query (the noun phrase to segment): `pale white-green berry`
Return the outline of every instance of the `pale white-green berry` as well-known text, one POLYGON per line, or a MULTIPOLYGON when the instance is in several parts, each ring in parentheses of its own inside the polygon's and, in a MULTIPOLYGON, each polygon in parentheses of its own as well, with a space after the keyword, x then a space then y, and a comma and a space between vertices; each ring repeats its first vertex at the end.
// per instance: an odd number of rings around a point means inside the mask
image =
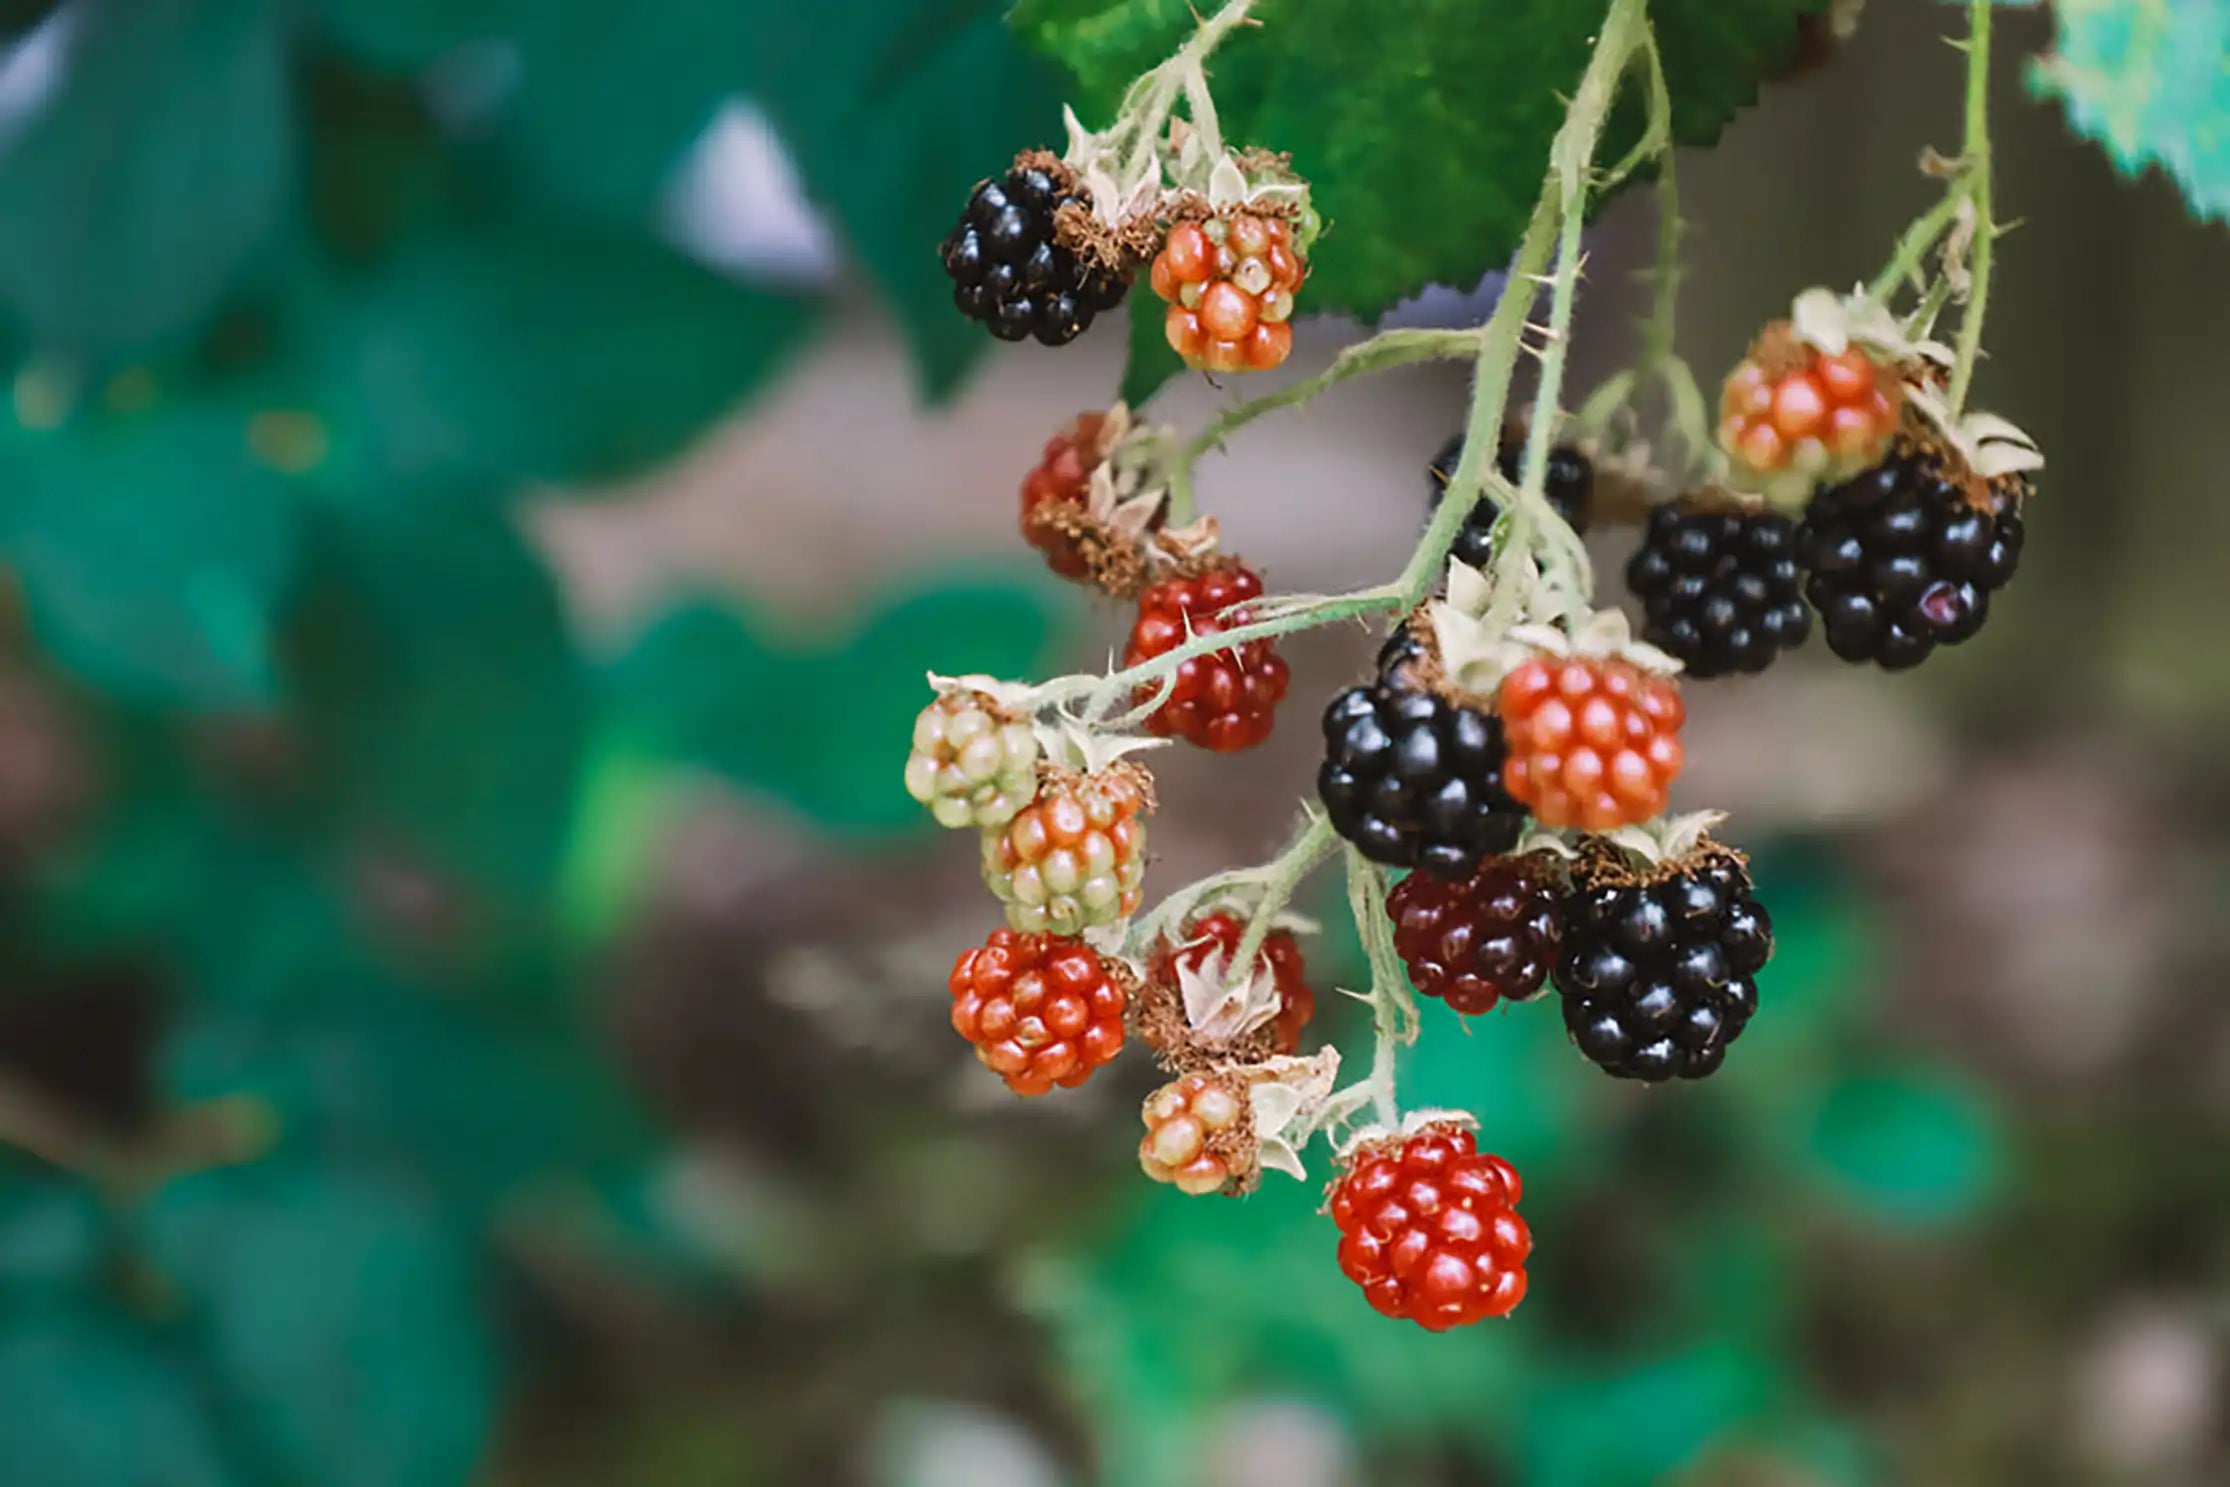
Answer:
POLYGON ((991 827, 1010 821, 1036 795, 1039 745, 1028 723, 1010 717, 978 692, 952 690, 931 703, 917 716, 904 780, 909 794, 924 805, 939 824, 948 828, 991 827))

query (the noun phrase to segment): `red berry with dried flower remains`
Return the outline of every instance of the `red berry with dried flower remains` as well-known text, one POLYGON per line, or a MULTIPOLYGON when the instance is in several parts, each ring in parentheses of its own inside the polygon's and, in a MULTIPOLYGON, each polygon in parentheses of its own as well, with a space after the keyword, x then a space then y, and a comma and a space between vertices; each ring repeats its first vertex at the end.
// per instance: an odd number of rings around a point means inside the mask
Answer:
POLYGON ((1338 1263, 1378 1312, 1438 1331, 1508 1314, 1525 1296, 1531 1233, 1515 1209, 1522 1191, 1517 1172, 1500 1157, 1479 1153, 1470 1131, 1440 1123, 1411 1134, 1362 1145, 1332 1190, 1328 1209, 1341 1234, 1338 1263))
POLYGON ((1097 412, 1081 413, 1044 445, 1039 464, 1030 471, 1021 488, 1020 521, 1024 540, 1045 554, 1048 566, 1059 576, 1082 579, 1089 574, 1089 563, 1072 530, 1053 520, 1054 508, 1066 505, 1081 509, 1086 503, 1091 475, 1106 454, 1099 441, 1107 415, 1097 412))
MULTIPOLYGON (((1187 660, 1180 665, 1165 701, 1145 721, 1155 735, 1180 737, 1199 746, 1222 753, 1259 745, 1272 731, 1275 709, 1287 692, 1290 671, 1270 640, 1255 640, 1187 660)), ((1264 587, 1255 572, 1238 563, 1225 563, 1159 581, 1144 591, 1122 663, 1126 668, 1164 654, 1195 637, 1209 635, 1245 622, 1244 604, 1261 596, 1264 587)), ((1141 699, 1155 695, 1155 687, 1141 688, 1141 699)))
MULTIPOLYGON (((1253 974, 1269 974, 1278 996, 1278 1008, 1271 1025, 1273 1029, 1271 1053, 1292 1054, 1299 1049, 1302 1032, 1315 1010, 1316 996, 1307 983, 1305 958, 1296 938, 1288 929, 1273 929, 1267 934, 1257 955, 1253 974)), ((1230 979, 1239 974, 1230 968, 1246 932, 1247 921, 1230 911, 1218 910, 1191 920, 1184 928, 1180 942, 1174 945, 1165 940, 1148 962, 1148 979, 1166 985, 1175 985, 1179 968, 1201 973, 1213 959, 1230 979)))

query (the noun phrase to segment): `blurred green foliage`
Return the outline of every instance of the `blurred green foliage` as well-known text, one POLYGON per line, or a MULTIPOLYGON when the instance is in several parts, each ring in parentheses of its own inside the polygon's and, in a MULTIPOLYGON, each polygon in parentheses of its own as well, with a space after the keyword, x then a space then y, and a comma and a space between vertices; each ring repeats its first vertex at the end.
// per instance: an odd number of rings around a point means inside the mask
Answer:
MULTIPOLYGON (((906 334, 925 393, 949 392, 984 343, 951 309, 933 249, 971 182, 1059 130, 1059 88, 985 0, 821 0, 808 6, 623 0, 82 0, 0 6, 0 32, 51 48, 48 88, 0 141, 0 562, 11 577, 9 641, 67 701, 86 797, 57 841, 0 844, 6 1006, 76 1019, 95 1054, 42 1069, 0 1045, 0 1122, 22 1141, 0 1158, 0 1479, 16 1487, 443 1487, 480 1474, 536 1360, 526 1276, 559 1243, 646 1287, 734 1275, 657 1196, 675 1153, 617 1073, 593 988, 677 809, 676 778, 708 770, 845 846, 887 846, 919 825, 893 766, 927 669, 1030 674, 1062 650, 1071 619, 1036 571, 931 573, 869 613, 805 630, 729 596, 683 601, 612 656, 588 654, 520 517, 524 502, 649 470, 771 383, 816 327, 822 305, 795 287, 715 272, 674 245, 662 209, 706 124, 735 99, 760 111, 906 334)), ((1553 1487, 1640 1481, 1736 1428, 1839 1481, 1862 1455, 1791 1369, 1776 1211, 1794 1191, 1830 1192, 1854 1217, 1923 1230, 1971 1215, 2006 1165, 1993 1110, 1958 1079, 1850 1050, 1879 932, 1858 889, 1813 859, 1768 871, 1784 941, 1747 1059, 1695 1100, 1622 1102, 1566 1052, 1553 1016, 1510 1015, 1470 1033, 1439 1016, 1405 1072, 1416 1098, 1467 1105, 1537 1182, 1527 1210, 1565 1233, 1520 1324, 1440 1339, 1381 1323, 1336 1274, 1312 1192, 1280 1180, 1245 1206, 1143 1194, 1112 1230, 1043 1261, 1028 1287, 1084 1401, 1109 1482, 1175 1487, 1204 1406, 1274 1384, 1324 1400, 1363 1437, 1436 1437, 1553 1487), (1626 1229, 1676 1234, 1678 1263, 1636 1271, 1626 1229), (1610 1194, 1599 1175, 1640 1171, 1654 1182, 1610 1194)), ((1318 304, 1369 314, 1435 280, 1474 281, 1504 256, 1590 24, 1583 7, 1426 5, 1391 27, 1385 7, 1286 2, 1218 64, 1229 129, 1295 153, 1333 223, 1319 256, 1318 304)), ((1804 0, 1663 6, 1683 138, 1708 140, 1777 58, 1804 0)), ((1023 30, 1077 74, 1090 109, 1190 23, 1183 4, 1026 0, 1023 30)))

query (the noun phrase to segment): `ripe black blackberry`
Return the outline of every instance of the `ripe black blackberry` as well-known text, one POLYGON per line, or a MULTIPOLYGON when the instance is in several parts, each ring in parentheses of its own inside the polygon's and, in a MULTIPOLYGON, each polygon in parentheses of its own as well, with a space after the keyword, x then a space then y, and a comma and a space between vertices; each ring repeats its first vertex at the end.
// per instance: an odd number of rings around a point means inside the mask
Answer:
POLYGON ((1734 854, 1707 846, 1655 880, 1635 881, 1625 874, 1604 876, 1601 863, 1584 860, 1574 872, 1574 890, 1566 902, 1563 953, 1555 973, 1568 1033, 1584 1055, 1614 1076, 1651 1082, 1705 1076, 1716 1070, 1758 1006, 1754 977, 1771 956, 1770 918, 1752 895, 1748 872, 1734 854))
MULTIPOLYGON (((1593 467, 1586 455, 1573 445, 1559 444, 1550 448, 1543 489, 1550 504, 1576 532, 1585 533, 1589 520, 1593 467)), ((1491 531, 1499 509, 1490 499, 1481 499, 1467 517, 1450 554, 1471 567, 1485 569, 1491 561, 1491 531)), ((1461 430, 1447 441, 1430 466, 1430 505, 1436 509, 1461 455, 1464 441, 1461 430)), ((1524 442, 1506 434, 1498 448, 1497 467, 1500 474, 1514 485, 1519 479, 1524 442)))
POLYGON ((1795 558, 1811 573, 1805 593, 1821 617, 1827 644, 1842 659, 1900 671, 1918 664, 1937 646, 1961 643, 1977 633, 1987 617, 1990 595, 2012 579, 2024 539, 2019 506, 2028 489, 2026 480, 2003 482, 1996 489, 1995 510, 1977 510, 1940 455, 1899 444, 1881 464, 1815 495, 1796 535, 1795 558))
POLYGON ((1382 654, 1378 680, 1349 688, 1333 698, 1322 719, 1327 752, 1318 777, 1318 789, 1334 829, 1375 862, 1419 869, 1447 879, 1467 879, 1483 858, 1507 851, 1520 835, 1526 812, 1502 789, 1501 776, 1506 753, 1500 721, 1489 714, 1451 702, 1413 683, 1403 664, 1416 653, 1406 631, 1397 631, 1382 654))
POLYGON ((1794 557, 1794 523, 1778 513, 1694 510, 1662 505, 1652 512, 1642 544, 1628 564, 1627 583, 1645 607, 1645 639, 1683 661, 1691 675, 1704 678, 1765 669, 1780 651, 1798 646, 1810 634, 1811 616, 1802 592, 1803 574, 1794 557))
POLYGON ((955 284, 954 301, 962 313, 985 324, 1000 339, 1017 342, 1030 335, 1049 346, 1066 344, 1089 326, 1096 314, 1120 304, 1128 287, 1125 278, 1088 263, 1055 240, 1055 213, 1065 203, 1091 204, 1064 166, 1049 158, 1019 164, 1003 177, 979 183, 959 221, 942 245, 942 263, 955 284))

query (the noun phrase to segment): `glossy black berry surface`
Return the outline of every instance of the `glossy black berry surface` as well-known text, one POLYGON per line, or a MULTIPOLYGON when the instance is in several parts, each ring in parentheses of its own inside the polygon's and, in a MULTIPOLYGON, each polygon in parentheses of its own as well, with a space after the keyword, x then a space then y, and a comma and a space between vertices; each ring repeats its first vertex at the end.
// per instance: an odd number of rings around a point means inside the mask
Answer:
POLYGON ((1371 859, 1388 865, 1417 868, 1451 880, 1467 878, 1484 857, 1506 851, 1516 843, 1526 812, 1500 786, 1506 751, 1499 720, 1384 676, 1376 683, 1352 687, 1334 697, 1322 719, 1327 751, 1317 784, 1333 828, 1371 859))
POLYGON ((1651 515, 1642 544, 1628 564, 1627 583, 1645 607, 1645 639, 1683 661, 1691 675, 1702 678, 1762 671, 1778 654, 1801 643, 1810 634, 1811 614, 1803 594, 1803 574, 1795 558, 1795 524, 1779 513, 1691 511, 1661 505, 1651 515))
POLYGON ((1121 277, 1089 265, 1055 240, 1055 213, 1066 202, 1090 203, 1046 169, 1025 165, 979 185, 941 250, 958 309, 1004 340, 1019 341, 1032 336, 1046 345, 1064 345, 1088 327, 1097 314, 1120 303, 1128 286, 1121 277))
MULTIPOLYGON (((1593 468, 1586 455, 1574 446, 1559 444, 1550 449, 1544 480, 1544 492, 1551 505, 1576 532, 1584 533, 1589 523, 1593 468)), ((1451 550, 1451 556, 1475 568, 1485 569, 1491 561, 1491 531, 1499 509, 1489 500, 1482 499, 1469 514, 1451 550)), ((1460 432, 1448 440, 1430 466, 1430 503, 1436 508, 1460 458, 1464 440, 1460 432)), ((1516 439, 1505 439, 1498 449, 1497 471, 1514 485, 1519 479, 1523 447, 1516 439)))
POLYGON ((2009 497, 1996 513, 1976 510, 1931 454, 1899 449, 1881 464, 1815 496, 1797 533, 1795 556, 1810 575, 1806 588, 1830 649, 1844 660, 1902 670, 1922 662, 1937 646, 1961 643, 1978 633, 1988 614, 1991 595, 2012 579, 2024 537, 2017 499, 2009 497))
POLYGON ((1766 910, 1753 898, 1747 872, 1732 857, 1715 857, 1686 872, 1653 884, 1577 885, 1564 906, 1563 952, 1553 979, 1562 996, 1567 1032, 1583 1054, 1613 1076, 1651 1082, 1707 1076, 1716 1070, 1758 1006, 1755 976, 1772 954, 1772 932, 1766 910))

